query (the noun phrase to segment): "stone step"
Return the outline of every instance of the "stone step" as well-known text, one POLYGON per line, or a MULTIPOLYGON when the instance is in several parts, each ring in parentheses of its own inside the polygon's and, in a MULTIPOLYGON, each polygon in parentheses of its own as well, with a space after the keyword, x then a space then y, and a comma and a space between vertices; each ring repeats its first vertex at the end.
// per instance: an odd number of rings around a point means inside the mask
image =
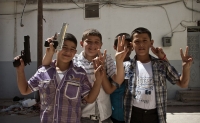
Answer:
POLYGON ((167 103, 168 106, 200 106, 200 103, 198 102, 185 102, 174 100, 168 100, 167 103))
POLYGON ((181 100, 183 102, 199 102, 200 104, 200 97, 181 97, 180 101, 181 100))
POLYGON ((176 100, 180 101, 182 97, 183 98, 191 98, 189 97, 196 98, 200 98, 200 90, 179 90, 181 91, 177 91, 176 96, 176 100))
POLYGON ((188 90, 195 90, 200 91, 200 87, 189 87, 188 90))

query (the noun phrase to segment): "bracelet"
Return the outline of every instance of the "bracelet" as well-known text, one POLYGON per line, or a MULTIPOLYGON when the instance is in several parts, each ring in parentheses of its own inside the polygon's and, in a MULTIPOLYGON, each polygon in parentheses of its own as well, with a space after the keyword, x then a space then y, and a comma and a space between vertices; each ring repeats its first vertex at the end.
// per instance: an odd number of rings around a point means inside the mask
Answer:
POLYGON ((166 58, 166 53, 163 58, 160 60, 165 60, 166 58))

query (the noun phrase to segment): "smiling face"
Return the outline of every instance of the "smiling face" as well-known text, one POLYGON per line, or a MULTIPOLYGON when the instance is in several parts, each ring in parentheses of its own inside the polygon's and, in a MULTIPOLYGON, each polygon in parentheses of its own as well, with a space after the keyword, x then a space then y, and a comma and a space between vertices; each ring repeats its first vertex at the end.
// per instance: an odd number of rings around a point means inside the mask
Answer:
POLYGON ((76 44, 73 42, 69 40, 68 40, 64 41, 64 42, 61 50, 57 52, 57 60, 60 62, 66 63, 70 62, 73 58, 77 51, 76 48, 76 44))
POLYGON ((92 59, 96 57, 98 53, 98 49, 101 49, 102 43, 102 42, 98 36, 87 36, 84 41, 81 41, 80 43, 81 45, 84 49, 84 54, 87 60, 88 59, 92 59))
POLYGON ((138 34, 140 33, 135 33, 134 35, 133 33, 133 38, 132 38, 133 40, 132 41, 133 47, 136 53, 136 55, 140 57, 141 56, 143 56, 148 57, 149 55, 149 49, 153 44, 153 39, 152 41, 147 33, 142 33, 138 34))

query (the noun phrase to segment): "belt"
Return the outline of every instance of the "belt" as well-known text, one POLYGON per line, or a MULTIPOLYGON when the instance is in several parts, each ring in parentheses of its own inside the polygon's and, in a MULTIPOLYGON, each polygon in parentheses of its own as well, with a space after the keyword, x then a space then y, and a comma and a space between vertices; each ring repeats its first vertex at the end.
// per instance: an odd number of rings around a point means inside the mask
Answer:
POLYGON ((132 109, 133 112, 141 113, 150 114, 157 113, 157 108, 153 109, 143 109, 133 106, 132 109))
POLYGON ((84 119, 95 120, 99 120, 100 118, 100 117, 95 115, 91 115, 88 117, 81 117, 84 119))

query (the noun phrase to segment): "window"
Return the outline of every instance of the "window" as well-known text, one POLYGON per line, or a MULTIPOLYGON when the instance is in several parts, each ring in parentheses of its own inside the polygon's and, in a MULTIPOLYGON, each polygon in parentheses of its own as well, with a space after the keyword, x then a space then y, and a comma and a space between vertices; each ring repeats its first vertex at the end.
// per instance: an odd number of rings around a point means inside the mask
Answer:
POLYGON ((91 3, 89 4, 85 4, 85 18, 99 18, 99 3, 91 3))

